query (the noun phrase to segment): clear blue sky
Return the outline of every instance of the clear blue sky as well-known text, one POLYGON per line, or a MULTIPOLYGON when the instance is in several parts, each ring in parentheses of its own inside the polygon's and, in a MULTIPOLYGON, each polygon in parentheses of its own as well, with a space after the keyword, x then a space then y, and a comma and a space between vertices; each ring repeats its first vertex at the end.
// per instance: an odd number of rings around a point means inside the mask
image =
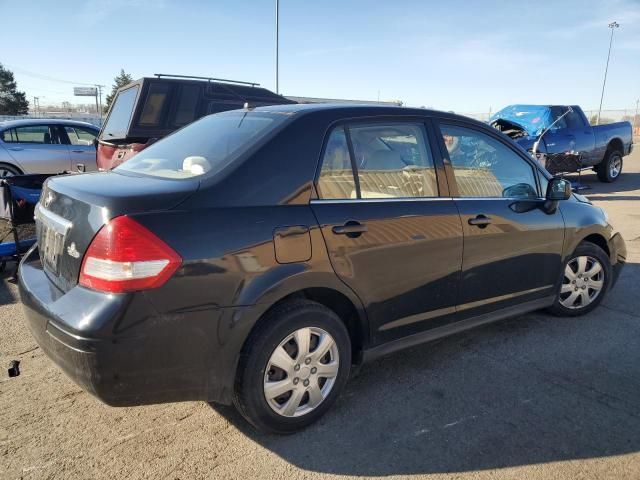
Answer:
MULTIPOLYGON (((614 19, 622 25, 615 33, 604 108, 630 108, 640 96, 640 0, 500 1, 443 1, 281 0, 280 59, 280 92, 291 95, 363 99, 400 99, 409 105, 467 112, 483 112, 512 103, 578 103, 589 109, 598 106, 610 32, 606 25, 614 19)), ((20 88, 28 94, 44 97, 41 103, 82 100, 71 95, 73 85, 36 78, 33 74, 78 82, 110 84, 122 67, 136 78, 157 73, 178 73, 255 81, 274 89, 274 0, 231 1, 161 0, 90 0, 78 1, 0 0, 3 46, 0 50, 0 62, 14 70, 20 88)))

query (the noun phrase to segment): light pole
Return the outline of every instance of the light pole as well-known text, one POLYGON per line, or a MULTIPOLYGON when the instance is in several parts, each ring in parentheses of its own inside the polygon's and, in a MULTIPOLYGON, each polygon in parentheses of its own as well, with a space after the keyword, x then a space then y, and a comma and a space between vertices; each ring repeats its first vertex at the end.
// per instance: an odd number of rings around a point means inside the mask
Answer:
POLYGON ((275 25, 276 33, 275 68, 275 85, 276 93, 279 94, 279 0, 276 0, 275 11, 275 25))
POLYGON ((610 43, 605 70, 602 90, 600 103, 597 120, 596 125, 599 125, 604 94, 609 63, 612 44, 614 29, 621 27, 617 22, 614 21, 607 26, 611 29, 610 43))

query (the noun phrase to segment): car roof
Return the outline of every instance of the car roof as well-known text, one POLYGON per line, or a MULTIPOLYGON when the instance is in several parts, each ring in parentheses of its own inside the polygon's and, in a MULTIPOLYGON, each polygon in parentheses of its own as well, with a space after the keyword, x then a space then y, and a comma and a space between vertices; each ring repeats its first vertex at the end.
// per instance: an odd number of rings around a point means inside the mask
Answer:
POLYGON ((393 105, 385 105, 364 102, 351 104, 335 103, 293 104, 279 105, 273 105, 253 108, 251 111, 281 113, 292 115, 305 114, 313 112, 325 112, 329 111, 347 116, 351 114, 358 116, 393 115, 406 116, 434 116, 442 118, 461 119, 475 123, 484 124, 470 117, 465 116, 449 112, 423 108, 406 107, 393 105))
POLYGON ((89 127, 97 130, 100 128, 95 125, 88 122, 56 118, 30 118, 26 119, 22 119, 2 121, 0 123, 0 128, 1 130, 23 126, 47 124, 64 125, 68 126, 89 127))

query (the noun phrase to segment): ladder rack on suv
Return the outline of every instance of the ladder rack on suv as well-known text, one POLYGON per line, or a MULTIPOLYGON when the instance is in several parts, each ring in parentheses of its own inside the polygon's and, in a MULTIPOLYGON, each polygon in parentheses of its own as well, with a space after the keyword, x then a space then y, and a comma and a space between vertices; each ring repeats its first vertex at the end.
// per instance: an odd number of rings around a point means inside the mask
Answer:
POLYGON ((195 79, 212 81, 229 83, 254 86, 258 86, 261 84, 252 82, 240 81, 225 79, 216 78, 199 76, 181 75, 167 74, 153 74, 158 78, 167 77, 176 78, 195 79))

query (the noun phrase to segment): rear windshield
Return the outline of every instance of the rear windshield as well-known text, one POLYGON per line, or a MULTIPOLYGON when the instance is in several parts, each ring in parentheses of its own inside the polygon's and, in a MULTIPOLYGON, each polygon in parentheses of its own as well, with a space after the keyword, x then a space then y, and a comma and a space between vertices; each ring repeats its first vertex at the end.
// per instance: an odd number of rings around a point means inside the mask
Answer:
POLYGON ((127 171, 165 178, 191 178, 219 171, 273 130, 287 118, 285 114, 241 111, 232 111, 207 116, 189 125, 145 149, 128 161, 117 167, 115 171, 127 171))
POLYGON ((106 123, 102 132, 101 138, 106 140, 115 139, 125 139, 133 110, 139 86, 137 85, 120 92, 115 99, 106 123))

